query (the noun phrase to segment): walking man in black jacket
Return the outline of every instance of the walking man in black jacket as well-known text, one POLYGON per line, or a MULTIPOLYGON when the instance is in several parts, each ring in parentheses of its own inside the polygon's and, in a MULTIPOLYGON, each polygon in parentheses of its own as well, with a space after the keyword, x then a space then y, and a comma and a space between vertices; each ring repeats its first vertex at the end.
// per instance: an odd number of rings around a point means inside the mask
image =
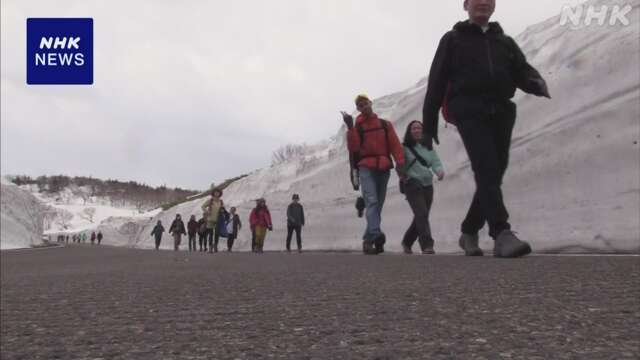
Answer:
POLYGON ((511 138, 516 116, 516 106, 511 100, 517 88, 538 96, 550 97, 545 81, 537 71, 527 63, 525 56, 513 39, 505 34, 498 23, 489 21, 495 9, 495 0, 464 0, 464 9, 468 12, 469 20, 457 23, 441 40, 431 67, 428 86, 423 111, 423 119, 426 145, 431 148, 433 140, 438 144, 438 111, 442 105, 446 120, 456 125, 468 154, 474 174, 476 191, 466 217, 462 223, 459 244, 467 256, 482 256, 483 252, 478 246, 478 232, 487 222, 489 226, 489 234, 495 240, 494 257, 520 257, 532 252, 529 244, 517 238, 508 221, 509 216, 504 203, 501 189, 502 181, 508 165, 511 138))
POLYGON ((291 240, 293 232, 295 231, 296 235, 297 248, 299 253, 302 251, 301 238, 301 229, 305 223, 304 210, 302 206, 299 202, 299 194, 293 194, 292 199, 292 203, 288 206, 287 211, 287 229, 286 248, 287 252, 290 252, 291 240))

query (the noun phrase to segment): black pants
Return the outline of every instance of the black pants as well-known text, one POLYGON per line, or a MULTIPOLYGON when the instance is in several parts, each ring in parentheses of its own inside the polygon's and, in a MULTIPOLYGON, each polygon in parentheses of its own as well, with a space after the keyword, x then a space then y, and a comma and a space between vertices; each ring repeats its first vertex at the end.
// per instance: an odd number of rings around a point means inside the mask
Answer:
POLYGON ((296 235, 296 239, 297 245, 298 250, 301 250, 301 226, 299 225, 289 225, 287 226, 287 230, 286 247, 287 251, 291 251, 290 250, 292 235, 295 230, 296 235))
POLYGON ((227 247, 228 251, 231 251, 236 237, 238 236, 233 234, 228 234, 227 241, 227 247))
POLYGON ((204 249, 205 251, 207 246, 205 233, 200 233, 199 231, 198 236, 199 250, 202 251, 204 246, 204 249))
POLYGON ((155 239, 155 249, 158 250, 161 242, 161 236, 156 236, 155 239))
POLYGON ((429 219, 429 215, 433 200, 434 191, 433 186, 424 186, 415 180, 410 180, 405 186, 405 194, 414 215, 414 217, 409 227, 406 231, 403 238, 403 244, 411 249, 417 238, 421 248, 421 250, 434 247, 434 241, 431 234, 429 219))
MULTIPOLYGON (((209 247, 209 251, 216 251, 217 253, 217 249, 219 241, 219 233, 216 229, 208 228, 206 229, 205 235, 208 241, 209 247)), ((205 249, 206 251, 206 247, 205 245, 205 249)))
POLYGON ((491 110, 488 115, 475 117, 470 116, 457 119, 457 127, 469 157, 474 174, 476 189, 473 199, 465 219, 461 225, 461 231, 466 234, 473 235, 477 234, 487 221, 490 236, 495 239, 501 231, 511 228, 508 222, 509 215, 504 204, 501 188, 503 178, 508 166, 510 145, 516 114, 515 104, 508 102, 491 105, 491 110))
POLYGON ((190 251, 196 251, 196 234, 188 234, 189 250, 190 251))

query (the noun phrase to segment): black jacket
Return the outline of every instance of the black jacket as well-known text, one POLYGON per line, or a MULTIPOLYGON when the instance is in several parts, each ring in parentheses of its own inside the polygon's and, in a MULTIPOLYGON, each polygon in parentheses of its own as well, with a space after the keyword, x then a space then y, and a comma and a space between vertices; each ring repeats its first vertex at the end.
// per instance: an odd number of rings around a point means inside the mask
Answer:
POLYGON ((163 226, 158 224, 156 224, 151 233, 151 235, 156 237, 157 238, 161 238, 163 233, 165 230, 163 226))
POLYGON ((303 208, 301 204, 292 202, 287 209, 287 225, 292 226, 303 226, 305 223, 305 219, 304 212, 303 208))
POLYGON ((537 70, 527 63, 525 56, 514 40, 505 34, 497 22, 491 22, 486 33, 478 26, 467 20, 456 24, 453 29, 442 37, 431 66, 423 111, 424 132, 438 143, 438 113, 446 94, 450 114, 457 115, 469 114, 479 116, 492 111, 492 105, 509 102, 514 95, 517 87, 528 93, 548 97, 546 84, 537 70))
POLYGON ((197 233, 199 229, 199 225, 198 221, 194 220, 195 219, 190 219, 187 225, 187 228, 189 236, 193 236, 197 233))
POLYGON ((174 219, 170 227, 169 232, 169 233, 178 234, 186 234, 184 222, 180 219, 174 219))

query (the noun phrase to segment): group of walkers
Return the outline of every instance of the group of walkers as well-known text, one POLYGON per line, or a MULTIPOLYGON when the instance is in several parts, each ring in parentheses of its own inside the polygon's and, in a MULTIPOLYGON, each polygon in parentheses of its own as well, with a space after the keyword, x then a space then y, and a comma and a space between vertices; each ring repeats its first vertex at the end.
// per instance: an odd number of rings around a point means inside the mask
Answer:
POLYGON ((400 182, 414 216, 402 240, 404 253, 411 253, 411 247, 417 238, 424 254, 434 254, 434 243, 429 224, 429 216, 434 194, 432 180, 434 173, 441 181, 445 176, 443 167, 433 147, 433 143, 439 144, 438 123, 440 108, 446 121, 456 126, 469 157, 475 180, 476 190, 469 209, 460 229, 459 245, 467 256, 483 256, 478 234, 486 222, 489 227, 489 234, 494 240, 494 256, 507 258, 524 256, 531 252, 531 246, 517 237, 509 222, 501 187, 508 164, 511 138, 516 116, 516 106, 511 100, 517 88, 531 94, 550 98, 546 83, 537 70, 528 64, 524 55, 514 40, 505 34, 498 23, 489 21, 495 10, 495 0, 465 0, 463 4, 469 20, 459 22, 442 37, 432 63, 423 109, 423 121, 412 121, 406 128, 404 140, 401 144, 391 123, 378 117, 372 110, 372 101, 365 95, 356 96, 355 103, 360 114, 355 121, 349 114, 341 112, 347 128, 347 142, 352 164, 352 180, 356 189, 360 186, 366 210, 366 227, 363 237, 363 253, 378 254, 384 251, 385 235, 381 228, 381 214, 385 199, 391 169, 395 166, 400 182))
MULTIPOLYGON (((459 245, 467 256, 483 256, 483 251, 479 246, 479 231, 488 223, 489 234, 494 241, 493 256, 507 258, 524 256, 531 252, 530 245, 517 237, 511 227, 501 188, 508 165, 511 139, 516 117, 516 105, 511 101, 517 88, 534 95, 550 98, 546 83, 538 71, 529 64, 516 42, 506 34, 498 23, 489 21, 495 10, 495 0, 464 0, 463 5, 469 19, 458 23, 442 37, 431 66, 421 121, 415 120, 408 124, 401 143, 391 122, 380 118, 372 109, 372 102, 367 95, 357 95, 355 105, 360 114, 356 119, 343 111, 342 116, 347 129, 347 144, 351 166, 351 179, 355 189, 362 193, 356 204, 360 216, 366 211, 366 226, 363 236, 363 253, 372 255, 384 252, 386 237, 381 228, 381 217, 391 171, 395 166, 400 182, 400 191, 404 193, 413 213, 413 218, 402 239, 403 252, 410 254, 414 243, 418 241, 423 254, 435 254, 429 218, 434 195, 433 178, 445 179, 444 168, 432 143, 439 144, 438 131, 439 110, 447 122, 456 126, 470 160, 476 187, 470 206, 460 228, 459 245)), ((232 250, 234 240, 242 226, 234 207, 229 214, 224 208, 221 190, 216 189, 202 206, 203 216, 198 222, 193 215, 186 227, 178 214, 168 230, 174 236, 174 247, 177 251, 183 234, 189 236, 189 251, 196 251, 195 235, 199 235, 199 251, 217 252, 219 238, 226 236, 228 252, 232 250)), ((249 217, 252 236, 252 251, 262 253, 267 232, 273 230, 270 213, 264 199, 258 199, 249 217)), ((301 229, 304 224, 304 214, 298 195, 293 195, 293 201, 287 210, 287 230, 286 249, 290 251, 292 234, 296 233, 297 247, 301 251, 301 229)), ((152 232, 158 249, 164 228, 159 220, 152 232)))
MULTIPOLYGON (((212 189, 211 197, 202 204, 202 216, 197 221, 195 215, 191 215, 189 222, 185 225, 180 214, 176 215, 169 228, 168 232, 173 238, 175 251, 179 250, 184 234, 188 237, 188 250, 213 253, 217 253, 220 238, 227 238, 227 251, 232 253, 234 244, 242 227, 242 223, 235 207, 231 207, 229 211, 225 209, 222 197, 222 189, 212 189), (196 245, 196 235, 199 240, 196 245)), ((271 215, 264 198, 256 199, 256 205, 250 213, 249 218, 251 233, 251 247, 253 252, 263 253, 265 239, 268 231, 273 231, 271 215)), ((290 245, 292 236, 295 231, 298 252, 302 251, 301 229, 304 224, 304 209, 299 202, 300 198, 298 194, 293 194, 292 201, 287 210, 287 219, 288 233, 286 243, 287 251, 290 251, 290 245)), ((162 223, 159 219, 151 233, 155 240, 155 250, 159 249, 165 229, 162 223)))
MULTIPOLYGON (((86 243, 87 239, 86 233, 82 232, 83 233, 71 234, 72 235, 66 234, 57 234, 57 243, 64 243, 69 244, 70 239, 74 243, 86 243)), ((91 244, 93 245, 97 242, 98 245, 100 245, 103 238, 104 237, 101 231, 95 232, 93 230, 89 238, 91 244)))

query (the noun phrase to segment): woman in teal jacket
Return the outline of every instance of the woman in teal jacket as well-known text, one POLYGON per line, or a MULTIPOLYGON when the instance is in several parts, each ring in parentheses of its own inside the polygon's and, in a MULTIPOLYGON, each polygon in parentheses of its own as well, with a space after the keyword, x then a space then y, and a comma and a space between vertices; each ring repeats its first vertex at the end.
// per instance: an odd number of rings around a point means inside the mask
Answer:
POLYGON ((411 247, 417 238, 423 254, 434 254, 434 241, 432 237, 429 221, 429 214, 433 199, 433 174, 437 176, 439 180, 443 180, 445 174, 442 164, 435 150, 431 150, 422 145, 423 135, 423 127, 420 121, 412 121, 407 127, 403 143, 405 160, 402 173, 406 175, 401 179, 405 194, 414 215, 414 219, 405 233, 402 243, 403 249, 406 254, 412 254, 411 247))

